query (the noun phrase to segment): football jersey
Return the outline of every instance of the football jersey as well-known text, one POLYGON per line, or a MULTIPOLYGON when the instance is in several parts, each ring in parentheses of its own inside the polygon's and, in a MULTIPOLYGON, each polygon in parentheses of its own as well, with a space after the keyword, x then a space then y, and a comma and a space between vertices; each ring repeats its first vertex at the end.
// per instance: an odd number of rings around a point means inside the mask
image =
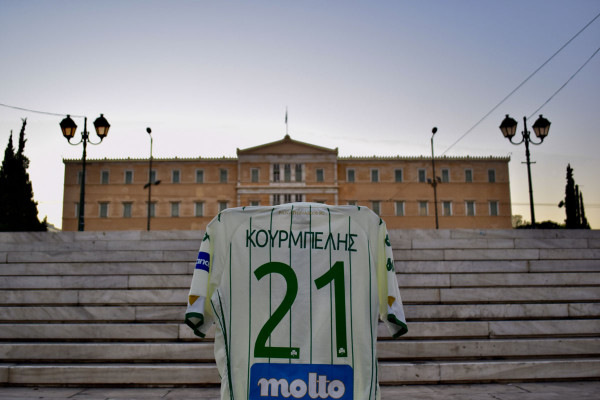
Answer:
POLYGON ((366 207, 348 206, 331 206, 314 203, 291 203, 275 206, 232 208, 223 211, 210 222, 203 237, 192 280, 185 320, 197 336, 204 337, 212 322, 216 322, 214 349, 216 362, 222 380, 221 399, 379 399, 376 345, 378 319, 385 321, 394 337, 407 333, 407 328, 394 267, 392 250, 385 224, 377 215, 366 207))

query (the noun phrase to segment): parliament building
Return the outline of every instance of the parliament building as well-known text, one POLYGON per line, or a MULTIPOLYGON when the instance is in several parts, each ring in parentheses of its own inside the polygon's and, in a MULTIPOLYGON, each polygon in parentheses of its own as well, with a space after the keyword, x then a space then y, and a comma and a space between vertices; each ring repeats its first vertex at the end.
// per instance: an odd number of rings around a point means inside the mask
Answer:
MULTIPOLYGON (((508 165, 509 157, 436 157, 437 203, 431 183, 433 178, 431 157, 338 157, 338 150, 297 141, 287 135, 281 140, 238 151, 236 158, 182 158, 154 159, 149 173, 149 159, 99 159, 87 161, 85 193, 85 231, 146 230, 149 206, 152 230, 201 230, 221 211, 228 207, 270 205, 294 202, 319 202, 337 205, 351 204, 369 207, 385 220, 389 229, 435 229, 435 203, 437 205, 439 228, 511 229, 511 209, 508 165), (148 205, 148 178, 161 183, 151 187, 151 201, 148 205)), ((76 231, 77 227, 81 174, 81 160, 65 159, 64 195, 62 227, 63 231, 76 231)))

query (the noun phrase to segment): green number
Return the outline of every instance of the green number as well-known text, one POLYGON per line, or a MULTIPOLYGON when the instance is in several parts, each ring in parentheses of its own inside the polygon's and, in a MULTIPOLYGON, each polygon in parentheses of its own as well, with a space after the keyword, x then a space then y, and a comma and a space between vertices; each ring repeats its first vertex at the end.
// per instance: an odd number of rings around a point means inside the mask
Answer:
MULTIPOLYGON (((300 349, 296 347, 282 347, 266 346, 267 341, 277 326, 291 309, 298 292, 298 283, 296 274, 289 265, 279 262, 269 262, 262 265, 254 271, 257 280, 261 280, 265 276, 273 273, 281 275, 286 281, 287 288, 283 300, 261 329, 255 342, 254 357, 298 359, 300 355, 300 349)), ((334 288, 337 357, 347 357, 346 313, 344 267, 344 262, 338 261, 328 271, 314 281, 318 290, 333 282, 334 288)))
POLYGON ((254 357, 275 358, 298 359, 300 354, 300 349, 293 347, 270 347, 266 346, 266 342, 274 330, 291 308, 298 291, 298 284, 296 275, 292 268, 288 265, 280 262, 271 262, 261 265, 254 273, 258 281, 268 274, 275 273, 280 275, 286 280, 287 290, 281 303, 264 325, 260 331, 255 342, 254 357))
POLYGON ((335 310, 336 339, 337 351, 338 357, 347 357, 346 317, 345 294, 344 263, 338 260, 325 274, 315 280, 316 288, 320 289, 332 282, 334 286, 335 310))

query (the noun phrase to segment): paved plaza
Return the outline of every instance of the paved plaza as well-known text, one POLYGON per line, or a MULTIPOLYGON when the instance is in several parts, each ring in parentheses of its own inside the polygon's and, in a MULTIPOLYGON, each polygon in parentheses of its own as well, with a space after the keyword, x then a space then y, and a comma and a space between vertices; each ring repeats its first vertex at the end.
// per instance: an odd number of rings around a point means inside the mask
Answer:
MULTIPOLYGON (((579 381, 577 382, 539 382, 533 383, 450 385, 416 385, 382 386, 382 400, 551 400, 555 399, 582 400, 600 399, 600 381, 579 381)), ((0 387, 0 399, 13 399, 17 400, 34 399, 116 400, 136 399, 219 400, 219 388, 58 388, 36 387, 0 387)))

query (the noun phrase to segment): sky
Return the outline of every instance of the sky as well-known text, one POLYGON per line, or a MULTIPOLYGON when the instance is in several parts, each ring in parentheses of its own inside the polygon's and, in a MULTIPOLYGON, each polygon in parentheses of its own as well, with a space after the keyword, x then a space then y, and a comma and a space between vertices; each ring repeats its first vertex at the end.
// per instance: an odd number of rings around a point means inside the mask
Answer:
MULTIPOLYGON (((530 146, 536 221, 565 221, 565 211, 556 206, 564 197, 567 163, 573 167, 575 180, 583 194, 586 214, 592 228, 600 228, 599 148, 600 55, 595 56, 561 91, 554 95, 600 46, 600 17, 498 107, 494 107, 600 13, 599 0, 479 0, 371 1, 366 0, 296 1, 124 1, 0 0, 0 105, 0 147, 2 158, 12 130, 16 144, 22 118, 27 118, 25 153, 31 161, 29 171, 40 216, 60 228, 62 215, 64 159, 81 159, 82 145, 72 146, 61 135, 59 124, 65 114, 89 117, 88 131, 93 132, 92 123, 102 112, 111 125, 108 136, 99 146, 87 146, 88 158, 148 158, 150 143, 146 127, 153 129, 153 157, 235 157, 237 148, 247 148, 283 138, 286 132, 285 114, 288 109, 288 132, 293 139, 338 149, 340 156, 431 156, 431 129, 436 126, 435 154, 451 156, 509 156, 512 211, 530 221, 525 145, 514 146, 497 129, 507 113, 519 122, 517 138, 521 137, 524 115, 531 131, 537 109, 552 98, 539 112, 551 122, 550 134, 540 146, 530 146), (57 115, 17 110, 13 106, 57 115)), ((74 118, 80 135, 84 118, 74 118)))

